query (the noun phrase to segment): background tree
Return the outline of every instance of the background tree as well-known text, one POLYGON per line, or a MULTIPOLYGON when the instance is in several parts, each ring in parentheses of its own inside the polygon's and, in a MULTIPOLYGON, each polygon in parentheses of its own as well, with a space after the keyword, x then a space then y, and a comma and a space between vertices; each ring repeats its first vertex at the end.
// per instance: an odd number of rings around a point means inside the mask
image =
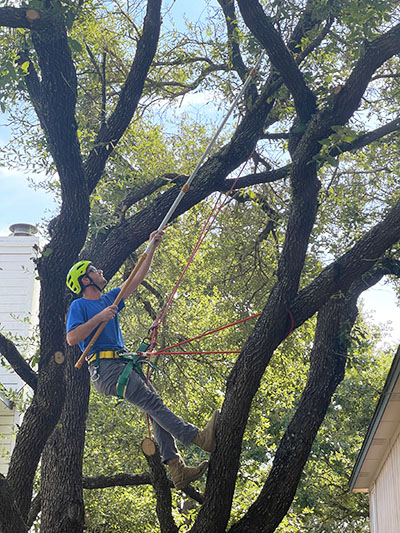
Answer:
MULTIPOLYGON (((45 1, 28 6, 0 8, 0 25, 8 29, 2 33, 4 77, 0 91, 5 102, 22 107, 26 101, 33 107, 43 133, 35 144, 29 135, 24 142, 37 153, 36 164, 57 171, 60 193, 60 213, 49 225, 49 242, 36 260, 41 283, 40 310, 40 357, 36 380, 20 360, 18 370, 36 389, 18 435, 7 478, 9 496, 3 505, 17 505, 20 511, 14 530, 21 531, 21 517, 28 522, 35 474, 41 460, 41 531, 76 531, 83 530, 82 462, 89 391, 88 373, 73 368, 78 352, 65 346, 64 318, 67 306, 64 283, 68 269, 81 253, 101 265, 110 279, 163 219, 199 152, 197 138, 207 139, 208 131, 196 126, 191 148, 176 136, 170 143, 149 112, 161 97, 171 102, 200 87, 221 91, 228 103, 262 49, 267 54, 240 107, 242 118, 229 139, 222 142, 204 164, 173 218, 183 215, 217 191, 228 191, 237 168, 252 156, 253 168, 237 182, 230 215, 240 210, 238 229, 225 220, 236 256, 222 275, 230 288, 226 296, 204 292, 204 301, 217 306, 222 299, 226 315, 244 316, 253 305, 263 312, 244 343, 233 339, 242 349, 239 357, 226 363, 226 387, 223 382, 213 400, 223 406, 217 430, 217 451, 212 455, 204 495, 202 505, 190 531, 275 531, 289 510, 315 438, 344 373, 360 294, 387 274, 398 275, 397 244, 400 236, 399 205, 395 187, 399 173, 395 157, 400 119, 396 116, 398 87, 397 65, 400 46, 397 2, 375 3, 356 1, 259 2, 255 0, 221 1, 209 5, 211 18, 204 26, 190 28, 184 37, 173 31, 160 38, 161 0, 152 0, 121 6, 45 1), (276 426, 276 449, 261 458, 266 470, 247 507, 231 514, 246 426, 259 427, 250 418, 265 395, 264 378, 279 365, 282 341, 317 313, 315 333, 292 406, 291 417, 283 424, 270 415, 270 423, 276 426), (253 255, 248 255, 246 216, 260 221, 253 255), (232 287, 239 274, 252 293, 239 303, 232 287), (257 277, 248 276, 250 259, 257 258, 257 277), (151 140, 152 154, 148 153, 145 137, 151 140), (101 44, 98 34, 108 35, 101 44)), ((157 513, 162 531, 178 530, 171 518, 169 485, 156 463, 151 462, 149 479, 157 492, 157 513)), ((1 353, 10 360, 16 352, 4 341, 1 353)), ((206 288, 216 286, 210 270, 205 272, 206 288)), ((217 258, 217 237, 206 252, 217 258)), ((195 304, 184 309, 194 316, 195 304)), ((200 412, 197 418, 205 420, 209 413, 200 412)), ((171 329, 171 338, 184 334, 171 329)))

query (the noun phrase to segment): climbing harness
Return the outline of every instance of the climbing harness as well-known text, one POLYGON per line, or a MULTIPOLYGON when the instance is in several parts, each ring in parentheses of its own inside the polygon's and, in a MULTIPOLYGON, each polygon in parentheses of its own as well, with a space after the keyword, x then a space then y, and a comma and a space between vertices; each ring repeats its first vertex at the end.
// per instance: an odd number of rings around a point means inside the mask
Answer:
POLYGON ((117 383, 116 394, 120 399, 124 399, 126 387, 128 383, 129 377, 132 371, 135 371, 140 374, 143 374, 142 366, 146 364, 155 370, 159 371, 157 365, 149 360, 145 355, 145 350, 147 350, 150 345, 148 343, 142 342, 137 352, 115 351, 99 351, 90 355, 87 360, 88 364, 94 363, 94 369, 92 375, 92 381, 95 382, 100 378, 100 361, 103 359, 119 359, 126 363, 125 367, 120 375, 117 383))

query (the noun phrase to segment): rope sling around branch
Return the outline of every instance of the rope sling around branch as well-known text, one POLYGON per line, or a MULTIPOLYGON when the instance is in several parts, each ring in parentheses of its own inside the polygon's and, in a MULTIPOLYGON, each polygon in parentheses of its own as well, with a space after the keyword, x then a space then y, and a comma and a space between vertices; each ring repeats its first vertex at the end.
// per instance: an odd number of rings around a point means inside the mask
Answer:
MULTIPOLYGON (((263 51, 259 57, 255 66, 251 69, 247 78, 240 91, 215 133, 206 149, 189 178, 183 186, 181 190, 160 224, 157 231, 161 231, 167 224, 184 196, 189 189, 201 166, 211 151, 218 137, 241 97, 244 93, 251 80, 255 75, 258 67, 264 55, 263 51)), ((108 321, 104 321, 99 326, 88 345, 74 366, 78 369, 81 368, 84 362, 86 357, 103 330, 108 321)), ((124 287, 128 286, 147 256, 154 242, 154 237, 148 244, 145 251, 139 259, 135 267, 132 271, 124 287)), ((124 291, 122 288, 113 305, 118 305, 121 300, 124 296, 124 291)))

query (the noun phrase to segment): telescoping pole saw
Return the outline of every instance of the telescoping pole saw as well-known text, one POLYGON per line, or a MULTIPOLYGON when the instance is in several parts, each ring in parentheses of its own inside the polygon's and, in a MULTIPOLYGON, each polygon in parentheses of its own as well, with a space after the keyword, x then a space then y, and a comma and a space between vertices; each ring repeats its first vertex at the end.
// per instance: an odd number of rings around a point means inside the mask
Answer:
MULTIPOLYGON (((215 133, 208 146, 204 152, 192 173, 184 185, 156 231, 160 231, 166 226, 185 194, 189 189, 201 166, 208 156, 216 141, 220 133, 244 92, 252 79, 256 74, 257 69, 263 57, 264 51, 257 61, 255 67, 251 69, 241 89, 227 113, 215 133)), ((108 321, 104 321, 99 326, 83 353, 74 366, 78 369, 82 367, 86 357, 103 330, 108 321)), ((154 237, 149 242, 144 252, 140 257, 136 265, 129 276, 123 288, 129 286, 135 275, 146 258, 154 242, 154 237)), ((124 289, 121 289, 113 304, 117 306, 124 296, 124 289)))

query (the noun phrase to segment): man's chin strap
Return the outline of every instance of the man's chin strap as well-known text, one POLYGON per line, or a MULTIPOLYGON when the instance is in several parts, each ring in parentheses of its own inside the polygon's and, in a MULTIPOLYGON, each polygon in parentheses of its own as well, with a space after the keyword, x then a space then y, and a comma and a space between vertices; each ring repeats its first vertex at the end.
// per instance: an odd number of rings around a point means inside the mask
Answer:
POLYGON ((94 283, 92 279, 89 275, 90 274, 86 274, 86 276, 90 281, 90 285, 87 286, 94 286, 101 292, 103 292, 104 289, 108 283, 107 281, 103 288, 99 287, 96 283, 94 283))

